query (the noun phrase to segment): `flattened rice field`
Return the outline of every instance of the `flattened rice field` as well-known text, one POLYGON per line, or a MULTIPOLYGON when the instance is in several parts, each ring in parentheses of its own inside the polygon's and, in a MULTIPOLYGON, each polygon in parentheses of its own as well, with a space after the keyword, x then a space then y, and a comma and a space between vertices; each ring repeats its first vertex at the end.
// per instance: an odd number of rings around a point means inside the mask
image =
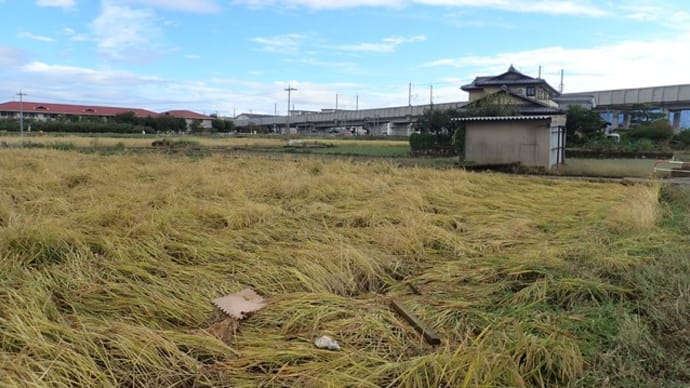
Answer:
POLYGON ((690 331, 689 196, 684 191, 652 185, 629 186, 401 167, 389 162, 353 162, 223 155, 197 159, 159 155, 100 155, 39 149, 0 150, 0 386, 296 386, 380 386, 439 387, 480 386, 598 386, 681 385, 690 383, 690 331), (250 287, 269 301, 268 305, 231 329, 220 329, 211 299, 250 287), (392 297, 403 303, 441 336, 442 344, 434 348, 388 306, 392 297), (340 352, 316 349, 312 340, 326 334, 340 342, 340 352))

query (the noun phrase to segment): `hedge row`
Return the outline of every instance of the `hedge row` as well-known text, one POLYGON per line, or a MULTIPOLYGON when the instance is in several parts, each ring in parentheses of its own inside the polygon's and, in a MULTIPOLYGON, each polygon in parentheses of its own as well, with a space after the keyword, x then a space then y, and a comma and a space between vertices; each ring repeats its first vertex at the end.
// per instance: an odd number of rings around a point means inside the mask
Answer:
POLYGON ((442 134, 422 133, 415 133, 409 136, 410 147, 412 151, 418 151, 427 150, 440 147, 453 147, 453 140, 451 136, 442 134))
MULTIPOLYGON (((24 131, 41 132, 66 132, 89 133, 141 133, 142 130, 151 131, 150 127, 121 123, 89 121, 70 122, 56 121, 24 121, 24 131)), ((0 123, 0 130, 17 132, 20 130, 19 123, 15 120, 2 120, 0 123)))

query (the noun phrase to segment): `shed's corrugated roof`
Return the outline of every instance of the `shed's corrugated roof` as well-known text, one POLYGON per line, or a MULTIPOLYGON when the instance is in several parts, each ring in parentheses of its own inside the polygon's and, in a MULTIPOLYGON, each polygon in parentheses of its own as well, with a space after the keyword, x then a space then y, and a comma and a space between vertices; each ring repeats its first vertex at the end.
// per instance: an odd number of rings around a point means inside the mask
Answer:
POLYGON ((452 118, 452 120, 457 121, 518 121, 537 120, 541 120, 550 119, 553 117, 549 115, 533 115, 531 116, 490 116, 472 117, 468 117, 452 118))

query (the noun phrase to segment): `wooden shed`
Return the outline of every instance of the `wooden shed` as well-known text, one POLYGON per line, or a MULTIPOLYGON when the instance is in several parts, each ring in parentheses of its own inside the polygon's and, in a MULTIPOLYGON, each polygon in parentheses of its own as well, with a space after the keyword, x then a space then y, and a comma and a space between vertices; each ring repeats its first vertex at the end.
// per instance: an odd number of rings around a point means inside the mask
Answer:
POLYGON ((565 161, 565 128, 566 116, 562 114, 557 115, 541 115, 478 117, 457 118, 456 120, 465 122, 465 160, 481 165, 503 165, 517 163, 530 167, 538 167, 549 170, 565 161))

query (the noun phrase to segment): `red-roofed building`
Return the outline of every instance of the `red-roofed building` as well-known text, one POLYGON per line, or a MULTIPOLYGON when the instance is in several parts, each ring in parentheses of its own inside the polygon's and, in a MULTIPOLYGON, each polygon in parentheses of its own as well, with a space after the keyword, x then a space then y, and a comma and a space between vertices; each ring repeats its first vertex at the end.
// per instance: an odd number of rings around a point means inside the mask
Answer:
POLYGON ((0 103, 0 119, 18 119, 22 111, 25 119, 45 121, 59 119, 89 117, 98 117, 104 119, 104 121, 119 114, 132 112, 135 116, 140 118, 149 117, 157 117, 163 115, 184 119, 188 130, 195 128, 208 129, 212 128, 212 117, 187 110, 172 110, 160 114, 149 110, 133 108, 100 106, 61 104, 34 102, 24 101, 25 102, 11 101, 13 102, 0 103))
POLYGON ((136 117, 158 117, 158 113, 142 109, 134 108, 112 107, 103 106, 81 105, 58 104, 35 102, 21 102, 13 101, 0 104, 0 119, 15 118, 20 118, 20 112, 24 112, 24 117, 28 119, 32 119, 44 121, 51 119, 56 119, 72 117, 99 117, 106 120, 116 115, 129 112, 133 112, 136 117))
POLYGON ((177 118, 181 118, 185 120, 188 130, 192 129, 193 126, 196 125, 200 128, 207 129, 212 129, 212 117, 187 110, 170 110, 161 114, 171 116, 177 118))

